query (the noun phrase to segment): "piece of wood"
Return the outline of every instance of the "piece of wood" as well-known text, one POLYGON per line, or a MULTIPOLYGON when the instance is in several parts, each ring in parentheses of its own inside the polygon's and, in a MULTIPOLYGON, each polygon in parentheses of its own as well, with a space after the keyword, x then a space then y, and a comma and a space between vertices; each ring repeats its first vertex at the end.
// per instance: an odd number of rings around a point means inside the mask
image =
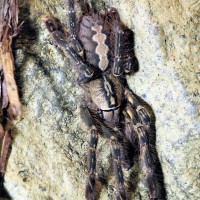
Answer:
POLYGON ((11 133, 10 126, 7 125, 12 122, 8 115, 15 116, 21 116, 21 104, 19 98, 18 91, 16 83, 14 76, 14 69, 15 71, 14 62, 14 58, 12 52, 12 38, 17 35, 18 31, 18 15, 19 11, 18 6, 18 0, 0 0, 0 86, 1 110, 2 124, 0 124, 0 140, 1 144, 0 165, 0 175, 4 176, 8 157, 9 148, 11 144, 11 133))
POLYGON ((18 0, 0 0, 0 65, 0 69, 3 70, 2 77, 2 81, 3 83, 1 88, 2 98, 3 103, 2 107, 5 108, 7 107, 10 114, 14 116, 17 116, 21 115, 21 104, 19 100, 18 91, 14 77, 14 61, 11 47, 12 43, 12 39, 18 32, 18 0), (9 105, 8 103, 9 100, 9 105))

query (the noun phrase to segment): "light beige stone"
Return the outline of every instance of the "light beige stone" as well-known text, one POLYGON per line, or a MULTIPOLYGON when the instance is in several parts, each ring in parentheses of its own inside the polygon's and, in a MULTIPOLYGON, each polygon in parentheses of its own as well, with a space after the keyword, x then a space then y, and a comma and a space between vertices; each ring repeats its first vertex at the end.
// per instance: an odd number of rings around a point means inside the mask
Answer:
MULTIPOLYGON (((23 108, 23 115, 21 120, 15 121, 13 134, 14 140, 5 178, 5 187, 14 200, 84 200, 84 184, 87 173, 86 165, 89 135, 80 117, 79 105, 82 92, 76 83, 75 70, 75 64, 67 55, 57 48, 41 21, 41 17, 49 14, 59 18, 63 26, 67 27, 67 6, 65 0, 54 1, 42 0, 29 0, 20 5, 20 15, 21 21, 25 20, 15 44, 14 51, 16 55, 16 70, 23 108)), ((199 18, 200 4, 198 0, 168 0, 164 1, 158 0, 119 0, 106 1, 107 5, 115 7, 119 10, 122 21, 135 32, 135 49, 139 64, 139 71, 135 74, 127 77, 129 84, 133 91, 147 102, 153 109, 156 119, 157 148, 164 175, 168 200, 200 200, 200 183, 199 178, 200 164, 199 160, 200 106, 200 53, 199 49, 200 37, 200 25, 199 18)), ((100 196, 101 200, 114 199, 113 192, 113 187, 114 182, 108 175, 112 171, 109 144, 101 138, 98 147, 98 173, 108 176, 108 187, 103 187, 100 196)), ((143 175, 140 174, 135 193, 131 194, 131 199, 149 199, 143 175)), ((135 170, 140 171, 136 165, 135 170)))

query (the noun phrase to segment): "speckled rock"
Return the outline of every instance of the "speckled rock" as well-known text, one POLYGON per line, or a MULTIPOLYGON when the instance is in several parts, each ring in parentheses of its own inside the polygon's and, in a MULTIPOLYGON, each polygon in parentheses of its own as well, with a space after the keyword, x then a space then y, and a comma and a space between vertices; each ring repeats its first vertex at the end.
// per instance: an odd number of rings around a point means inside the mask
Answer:
MULTIPOLYGON (((87 172, 86 167, 87 149, 89 136, 79 114, 80 99, 82 92, 76 83, 74 63, 63 51, 58 49, 51 39, 41 20, 42 16, 51 14, 60 19, 63 26, 68 27, 67 16, 67 6, 65 0, 54 1, 42 0, 29 0, 20 5, 20 15, 21 21, 25 20, 18 37, 15 42, 14 49, 16 60, 16 74, 23 106, 23 115, 21 120, 15 121, 13 135, 14 139, 11 154, 9 158, 5 180, 5 186, 13 200, 84 200, 84 184, 87 172)), ((168 0, 164 1, 156 0, 112 0, 105 3, 117 8, 124 23, 135 32, 135 49, 139 64, 139 71, 135 74, 127 77, 129 84, 133 91, 148 103, 153 109, 156 119, 156 127, 157 149, 162 167, 168 200, 200 200, 200 183, 199 178, 200 164, 199 160, 200 106, 200 24, 199 20, 200 4, 198 0, 168 0)), ((108 175, 111 171, 109 145, 101 138, 98 148, 98 173, 108 175)), ((141 175, 136 188, 130 199, 149 199, 143 176, 141 175)), ((102 188, 99 200, 114 199, 113 192, 113 180, 109 180, 107 187, 102 188)))

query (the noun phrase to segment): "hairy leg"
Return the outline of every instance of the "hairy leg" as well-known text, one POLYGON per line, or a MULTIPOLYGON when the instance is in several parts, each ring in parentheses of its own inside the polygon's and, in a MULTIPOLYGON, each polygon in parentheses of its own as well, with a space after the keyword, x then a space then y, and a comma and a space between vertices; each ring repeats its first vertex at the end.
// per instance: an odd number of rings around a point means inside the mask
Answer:
POLYGON ((116 195, 116 199, 119 200, 126 200, 126 193, 124 185, 124 178, 122 169, 121 164, 121 156, 120 147, 118 143, 115 138, 111 138, 111 146, 112 154, 113 164, 115 176, 117 188, 116 195))
POLYGON ((98 141, 98 132, 95 126, 91 128, 90 133, 91 133, 90 140, 89 150, 88 159, 88 170, 89 174, 88 179, 86 183, 86 189, 85 196, 86 194, 86 199, 90 200, 94 200, 95 198, 95 187, 96 183, 95 179, 96 175, 95 176, 96 170, 96 149, 98 141))
POLYGON ((43 20, 44 21, 49 32, 50 32, 54 39, 58 44, 60 46, 66 50, 74 61, 76 62, 78 68, 81 71, 78 80, 79 83, 88 81, 94 76, 95 72, 96 72, 94 68, 87 64, 87 63, 83 58, 83 57, 78 54, 74 48, 69 45, 68 41, 66 41, 66 34, 59 29, 59 26, 55 19, 51 17, 44 17, 43 20))
POLYGON ((112 69, 113 73, 115 76, 119 76, 124 73, 128 73, 132 71, 137 71, 138 67, 138 63, 134 52, 134 41, 133 32, 121 23, 119 15, 116 9, 112 8, 110 8, 107 12, 107 19, 109 24, 110 22, 111 26, 111 34, 110 38, 113 44, 114 44, 112 48, 113 60, 113 64, 112 69))
POLYGON ((132 129, 132 132, 136 133, 138 136, 139 144, 140 148, 141 162, 144 167, 144 171, 145 169, 147 183, 151 199, 156 199, 157 197, 157 184, 155 171, 154 167, 153 158, 150 152, 149 133, 150 135, 150 117, 147 111, 146 110, 140 103, 136 96, 131 91, 127 89, 125 93, 127 100, 127 105, 125 113, 124 111, 126 118, 126 122, 129 122, 130 129, 132 129))
POLYGON ((77 37, 77 31, 76 22, 77 22, 74 6, 74 0, 68 0, 69 12, 68 10, 69 16, 70 32, 70 40, 71 40, 70 42, 74 50, 78 53, 82 51, 83 49, 77 37))
POLYGON ((95 200, 96 193, 95 189, 96 183, 96 149, 98 141, 98 131, 95 125, 95 123, 93 119, 87 106, 81 106, 81 114, 83 117, 84 121, 90 130, 90 141, 89 145, 88 162, 88 171, 89 175, 87 181, 86 180, 86 185, 85 196, 87 200, 95 200))
MULTIPOLYGON (((123 176, 122 165, 126 167, 127 169, 129 165, 128 161, 123 160, 122 155, 123 154, 124 156, 126 151, 126 147, 122 146, 123 142, 124 135, 119 128, 115 125, 111 123, 106 121, 95 113, 87 108, 88 107, 82 107, 81 114, 84 118, 86 122, 88 127, 94 128, 94 124, 98 129, 100 134, 109 141, 110 141, 113 162, 114 172, 116 183, 116 196, 117 200, 126 200, 126 194, 124 184, 124 180, 123 176)), ((90 137, 92 138, 90 139, 94 141, 94 137, 90 137)))

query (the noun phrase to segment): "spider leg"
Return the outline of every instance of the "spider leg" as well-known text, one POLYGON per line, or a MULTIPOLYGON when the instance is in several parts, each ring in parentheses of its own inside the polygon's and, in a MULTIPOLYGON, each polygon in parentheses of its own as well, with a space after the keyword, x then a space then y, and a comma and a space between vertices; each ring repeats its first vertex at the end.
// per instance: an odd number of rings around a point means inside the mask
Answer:
POLYGON ((115 175, 116 182, 117 186, 117 192, 116 197, 117 195, 117 200, 126 200, 126 194, 124 184, 124 180, 122 168, 121 163, 121 156, 120 147, 118 143, 115 138, 112 137, 111 140, 111 148, 112 152, 113 164, 115 175))
POLYGON ((116 9, 112 8, 107 12, 108 20, 111 24, 111 29, 112 27, 111 34, 111 41, 113 41, 113 63, 112 70, 114 75, 116 76, 120 76, 123 72, 128 73, 132 71, 137 71, 138 67, 138 63, 134 53, 134 41, 133 32, 122 24, 121 24, 119 15, 116 9))
POLYGON ((95 126, 92 126, 90 132, 91 133, 90 140, 90 144, 88 158, 88 166, 89 176, 86 185, 86 199, 90 200, 94 200, 95 198, 95 187, 96 183, 95 179, 96 167, 96 149, 98 141, 98 132, 95 126))
POLYGON ((122 144, 122 132, 116 127, 112 125, 114 124, 109 124, 109 127, 107 127, 107 122, 103 123, 99 124, 99 126, 98 128, 105 137, 109 140, 110 140, 112 156, 113 161, 113 165, 116 183, 117 185, 117 189, 116 196, 117 200, 126 200, 126 193, 124 185, 124 180, 122 168, 122 165, 126 167, 124 168, 129 168, 126 166, 130 164, 129 163, 124 161, 122 157, 122 151, 124 154, 125 150, 123 146, 121 146, 120 141, 122 144))
POLYGON ((112 8, 111 9, 108 13, 108 15, 111 19, 111 25, 112 30, 111 39, 112 40, 114 45, 113 46, 113 53, 114 57, 113 62, 112 71, 115 76, 120 76, 124 71, 122 63, 122 59, 121 58, 123 49, 122 42, 123 30, 122 32, 119 16, 116 10, 112 8))
MULTIPOLYGON (((126 122, 132 122, 132 129, 138 136, 139 143, 140 147, 141 161, 145 169, 147 183, 150 194, 150 198, 152 199, 156 199, 157 197, 156 175, 154 167, 152 154, 150 152, 149 133, 150 121, 150 117, 148 113, 144 107, 142 107, 135 95, 130 90, 126 90, 126 96, 128 103, 125 113, 126 118, 126 122)), ((131 125, 130 123, 128 124, 131 125)))
POLYGON ((98 141, 98 132, 93 119, 88 108, 85 106, 81 106, 81 113, 84 118, 83 118, 87 126, 89 127, 91 135, 90 136, 89 150, 88 157, 88 169, 89 175, 86 184, 85 196, 87 200, 95 200, 95 196, 96 176, 96 149, 98 141))
POLYGON ((68 10, 69 16, 70 32, 70 34, 71 44, 74 49, 77 53, 82 51, 83 49, 78 39, 77 38, 77 33, 76 20, 77 22, 74 6, 74 0, 68 0, 69 12, 68 10))
POLYGON ((58 44, 60 46, 66 50, 74 61, 76 62, 77 66, 81 71, 82 72, 78 80, 79 83, 88 81, 98 72, 93 67, 89 65, 84 61, 83 57, 80 56, 73 47, 70 46, 66 40, 65 33, 60 30, 58 24, 57 24, 55 19, 51 17, 44 17, 43 20, 44 21, 49 32, 50 32, 54 39, 58 44))
POLYGON ((102 124, 97 128, 99 129, 102 134, 103 132, 103 137, 109 140, 112 138, 115 138, 117 143, 118 143, 120 150, 121 157, 120 155, 121 160, 121 164, 123 168, 127 170, 130 169, 131 165, 132 165, 132 161, 130 159, 129 153, 131 146, 130 147, 130 142, 127 137, 125 137, 123 132, 118 128, 112 124, 108 122, 105 121, 100 123, 102 124))
MULTIPOLYGON (((126 200, 126 194, 124 185, 124 181, 122 169, 122 164, 121 152, 123 147, 120 144, 120 142, 123 138, 123 134, 117 127, 94 114, 92 110, 91 110, 86 107, 82 107, 81 112, 82 110, 81 115, 84 116, 84 119, 87 124, 88 127, 91 127, 91 133, 90 147, 91 149, 89 153, 91 155, 89 161, 89 168, 90 172, 95 171, 90 169, 95 169, 96 165, 94 164, 96 160, 96 156, 95 154, 97 141, 97 131, 95 134, 96 136, 94 136, 94 133, 97 127, 99 131, 106 139, 110 141, 112 154, 114 171, 117 187, 117 200, 126 200)), ((93 186, 93 182, 95 179, 93 178, 94 174, 93 173, 91 177, 91 181, 90 178, 86 187, 86 197, 88 197, 87 193, 91 194, 91 191, 94 191, 93 186)))
MULTIPOLYGON (((141 122, 145 129, 148 130, 150 127, 151 119, 149 114, 146 110, 141 104, 137 97, 136 96, 130 89, 126 88, 125 91, 125 96, 130 106, 128 106, 128 108, 132 108, 131 107, 136 110, 139 118, 138 120, 141 120, 141 122)), ((127 111, 130 112, 127 114, 131 115, 131 111, 127 111)))

